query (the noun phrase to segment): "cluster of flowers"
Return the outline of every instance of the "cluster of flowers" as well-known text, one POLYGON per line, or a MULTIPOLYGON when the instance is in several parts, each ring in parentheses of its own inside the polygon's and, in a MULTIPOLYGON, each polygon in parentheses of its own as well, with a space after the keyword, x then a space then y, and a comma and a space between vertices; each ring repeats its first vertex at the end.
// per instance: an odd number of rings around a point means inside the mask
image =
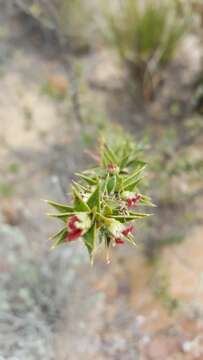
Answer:
POLYGON ((141 175, 146 165, 143 161, 139 160, 136 148, 131 146, 127 142, 115 150, 104 144, 100 148, 99 164, 97 167, 76 175, 80 178, 79 182, 73 182, 72 191, 72 205, 60 204, 53 201, 48 201, 49 204, 58 210, 58 213, 47 214, 62 221, 64 225, 52 238, 54 241, 54 247, 61 244, 81 239, 86 247, 92 260, 99 245, 104 244, 108 254, 110 246, 121 245, 127 241, 135 245, 133 233, 137 230, 133 224, 136 220, 142 219, 149 214, 135 211, 138 206, 153 206, 149 197, 145 196, 138 191, 138 183, 140 186, 141 175))

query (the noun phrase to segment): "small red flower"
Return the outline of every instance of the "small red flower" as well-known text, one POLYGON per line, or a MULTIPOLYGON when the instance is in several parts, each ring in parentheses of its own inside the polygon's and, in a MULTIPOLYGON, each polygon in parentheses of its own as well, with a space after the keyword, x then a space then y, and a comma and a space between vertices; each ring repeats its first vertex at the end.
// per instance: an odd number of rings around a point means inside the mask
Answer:
POLYGON ((131 225, 131 226, 128 227, 122 231, 122 233, 125 237, 126 236, 130 233, 132 233, 135 229, 135 227, 131 225))
POLYGON ((128 208, 131 208, 133 206, 133 202, 132 198, 128 198, 127 201, 128 208))
POLYGON ((124 240, 123 240, 120 238, 116 238, 115 240, 116 244, 120 245, 123 244, 124 244, 124 240))
POLYGON ((127 199, 127 202, 128 208, 132 208, 130 207, 137 205, 142 198, 142 195, 140 194, 138 194, 132 197, 127 199))
POLYGON ((77 228, 75 223, 80 220, 79 219, 76 215, 73 216, 71 216, 68 220, 67 227, 72 230, 78 229, 77 228))
POLYGON ((67 240, 70 241, 76 240, 78 238, 82 235, 82 229, 78 228, 77 227, 77 222, 81 220, 75 215, 72 215, 68 220, 67 227, 69 231, 67 235, 67 240))
MULTIPOLYGON (((130 233, 131 233, 135 230, 134 225, 133 227, 132 225, 128 227, 121 232, 122 235, 126 236, 130 233)), ((116 238, 115 241, 115 243, 119 245, 124 244, 124 240, 121 238, 116 238)))
POLYGON ((68 233, 67 237, 68 241, 72 241, 77 239, 78 238, 82 235, 82 229, 75 229, 77 230, 73 230, 73 231, 68 233))

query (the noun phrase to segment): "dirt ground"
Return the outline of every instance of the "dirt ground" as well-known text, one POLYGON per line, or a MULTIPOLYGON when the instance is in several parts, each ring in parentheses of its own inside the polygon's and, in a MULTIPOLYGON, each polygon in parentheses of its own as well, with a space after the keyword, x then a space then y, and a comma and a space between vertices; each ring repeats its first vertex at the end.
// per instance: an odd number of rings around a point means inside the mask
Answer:
MULTIPOLYGON (((89 160, 84 152, 85 142, 81 140, 80 129, 72 107, 70 79, 53 47, 43 46, 38 33, 26 34, 25 29, 18 17, 8 16, 2 11, 0 15, 0 80, 1 84, 0 99, 0 238, 1 242, 0 263, 0 360, 94 360, 120 359, 125 360, 158 360, 203 360, 203 248, 202 197, 193 203, 194 212, 199 214, 199 223, 192 226, 181 244, 165 247, 156 266, 147 262, 141 247, 134 250, 128 248, 115 250, 110 266, 106 264, 101 253, 93 269, 89 266, 86 252, 77 244, 51 251, 48 237, 58 226, 46 218, 47 207, 42 200, 48 198, 63 201, 74 172, 85 167, 89 160), (171 298, 180 305, 173 311, 167 306, 171 298), (159 292, 153 284, 153 278, 161 280, 159 292), (51 92, 50 83, 58 90, 57 94, 51 92)), ((122 124, 125 129, 138 136, 151 127, 157 131, 164 127, 169 115, 166 111, 177 99, 186 113, 190 111, 190 106, 185 107, 191 95, 191 80, 198 73, 200 58, 197 50, 189 57, 188 45, 196 49, 197 39, 191 37, 172 66, 165 75, 169 80, 167 88, 161 88, 156 101, 146 106, 140 106, 127 97, 122 86, 125 75, 117 65, 111 53, 100 49, 76 59, 82 73, 82 91, 86 92, 88 107, 96 103, 98 113, 103 111, 115 122, 122 124), (187 61, 182 63, 183 54, 187 54, 187 61), (174 83, 178 85, 174 95, 174 83), (177 75, 182 80, 177 82, 177 75), (177 72, 172 76, 174 68, 177 72)), ((177 122, 177 115, 171 114, 171 122, 177 122)), ((196 151, 202 152, 202 138, 196 151)))

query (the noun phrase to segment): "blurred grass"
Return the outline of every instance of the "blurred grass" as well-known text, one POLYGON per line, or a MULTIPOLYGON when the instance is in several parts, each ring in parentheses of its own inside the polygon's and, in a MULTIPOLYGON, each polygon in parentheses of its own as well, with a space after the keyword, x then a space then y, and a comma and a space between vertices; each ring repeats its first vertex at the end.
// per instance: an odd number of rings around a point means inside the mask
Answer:
POLYGON ((186 32, 188 25, 188 17, 183 12, 182 16, 178 10, 176 0, 165 1, 159 0, 146 0, 142 2, 138 0, 121 0, 118 12, 111 12, 107 8, 105 12, 108 29, 106 33, 106 37, 109 42, 118 53, 122 61, 126 64, 135 80, 141 79, 143 83, 146 70, 152 71, 170 62, 179 44, 186 32))
POLYGON ((0 195, 3 197, 10 197, 14 195, 15 193, 15 186, 12 184, 8 182, 2 182, 1 180, 0 185, 0 195))

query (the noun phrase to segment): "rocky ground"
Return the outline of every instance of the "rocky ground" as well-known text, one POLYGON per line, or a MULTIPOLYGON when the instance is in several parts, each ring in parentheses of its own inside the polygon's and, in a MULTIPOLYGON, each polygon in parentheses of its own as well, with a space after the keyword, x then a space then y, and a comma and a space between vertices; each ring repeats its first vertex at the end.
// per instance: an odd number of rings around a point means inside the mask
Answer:
MULTIPOLYGON (((1 16, 0 73, 1 90, 0 97, 0 235, 1 242, 0 263, 0 360, 19 360, 84 360, 98 359, 151 360, 203 359, 203 269, 202 265, 203 253, 201 214, 198 225, 192 226, 184 242, 163 249, 161 258, 155 265, 147 262, 141 250, 118 249, 112 257, 111 265, 107 266, 101 255, 93 269, 89 267, 87 253, 77 244, 51 251, 48 236, 56 229, 56 225, 46 218, 47 207, 41 199, 48 198, 64 201, 73 173, 90 161, 84 152, 86 138, 81 138, 81 132, 70 101, 71 89, 69 78, 61 63, 50 48, 42 48, 37 34, 28 39, 20 22, 14 16, 6 23, 3 12, 1 16)), ((118 68, 115 73, 111 55, 101 50, 78 59, 88 88, 82 83, 82 91, 86 92, 88 106, 91 113, 91 99, 98 104, 98 114, 103 108, 113 120, 117 120, 136 135, 142 133, 143 119, 147 119, 146 128, 155 120, 157 128, 164 122, 166 116, 163 110, 170 107, 166 90, 160 101, 154 102, 149 110, 136 108, 124 94, 122 83, 124 75, 118 68)), ((189 86, 191 79, 187 69, 183 67, 185 92, 179 95, 183 104, 190 97, 189 86)), ((202 214, 201 197, 195 203, 194 212, 202 214)), ((199 57, 191 67, 197 69, 199 57)), ((198 152, 202 149, 201 143, 198 152)))

